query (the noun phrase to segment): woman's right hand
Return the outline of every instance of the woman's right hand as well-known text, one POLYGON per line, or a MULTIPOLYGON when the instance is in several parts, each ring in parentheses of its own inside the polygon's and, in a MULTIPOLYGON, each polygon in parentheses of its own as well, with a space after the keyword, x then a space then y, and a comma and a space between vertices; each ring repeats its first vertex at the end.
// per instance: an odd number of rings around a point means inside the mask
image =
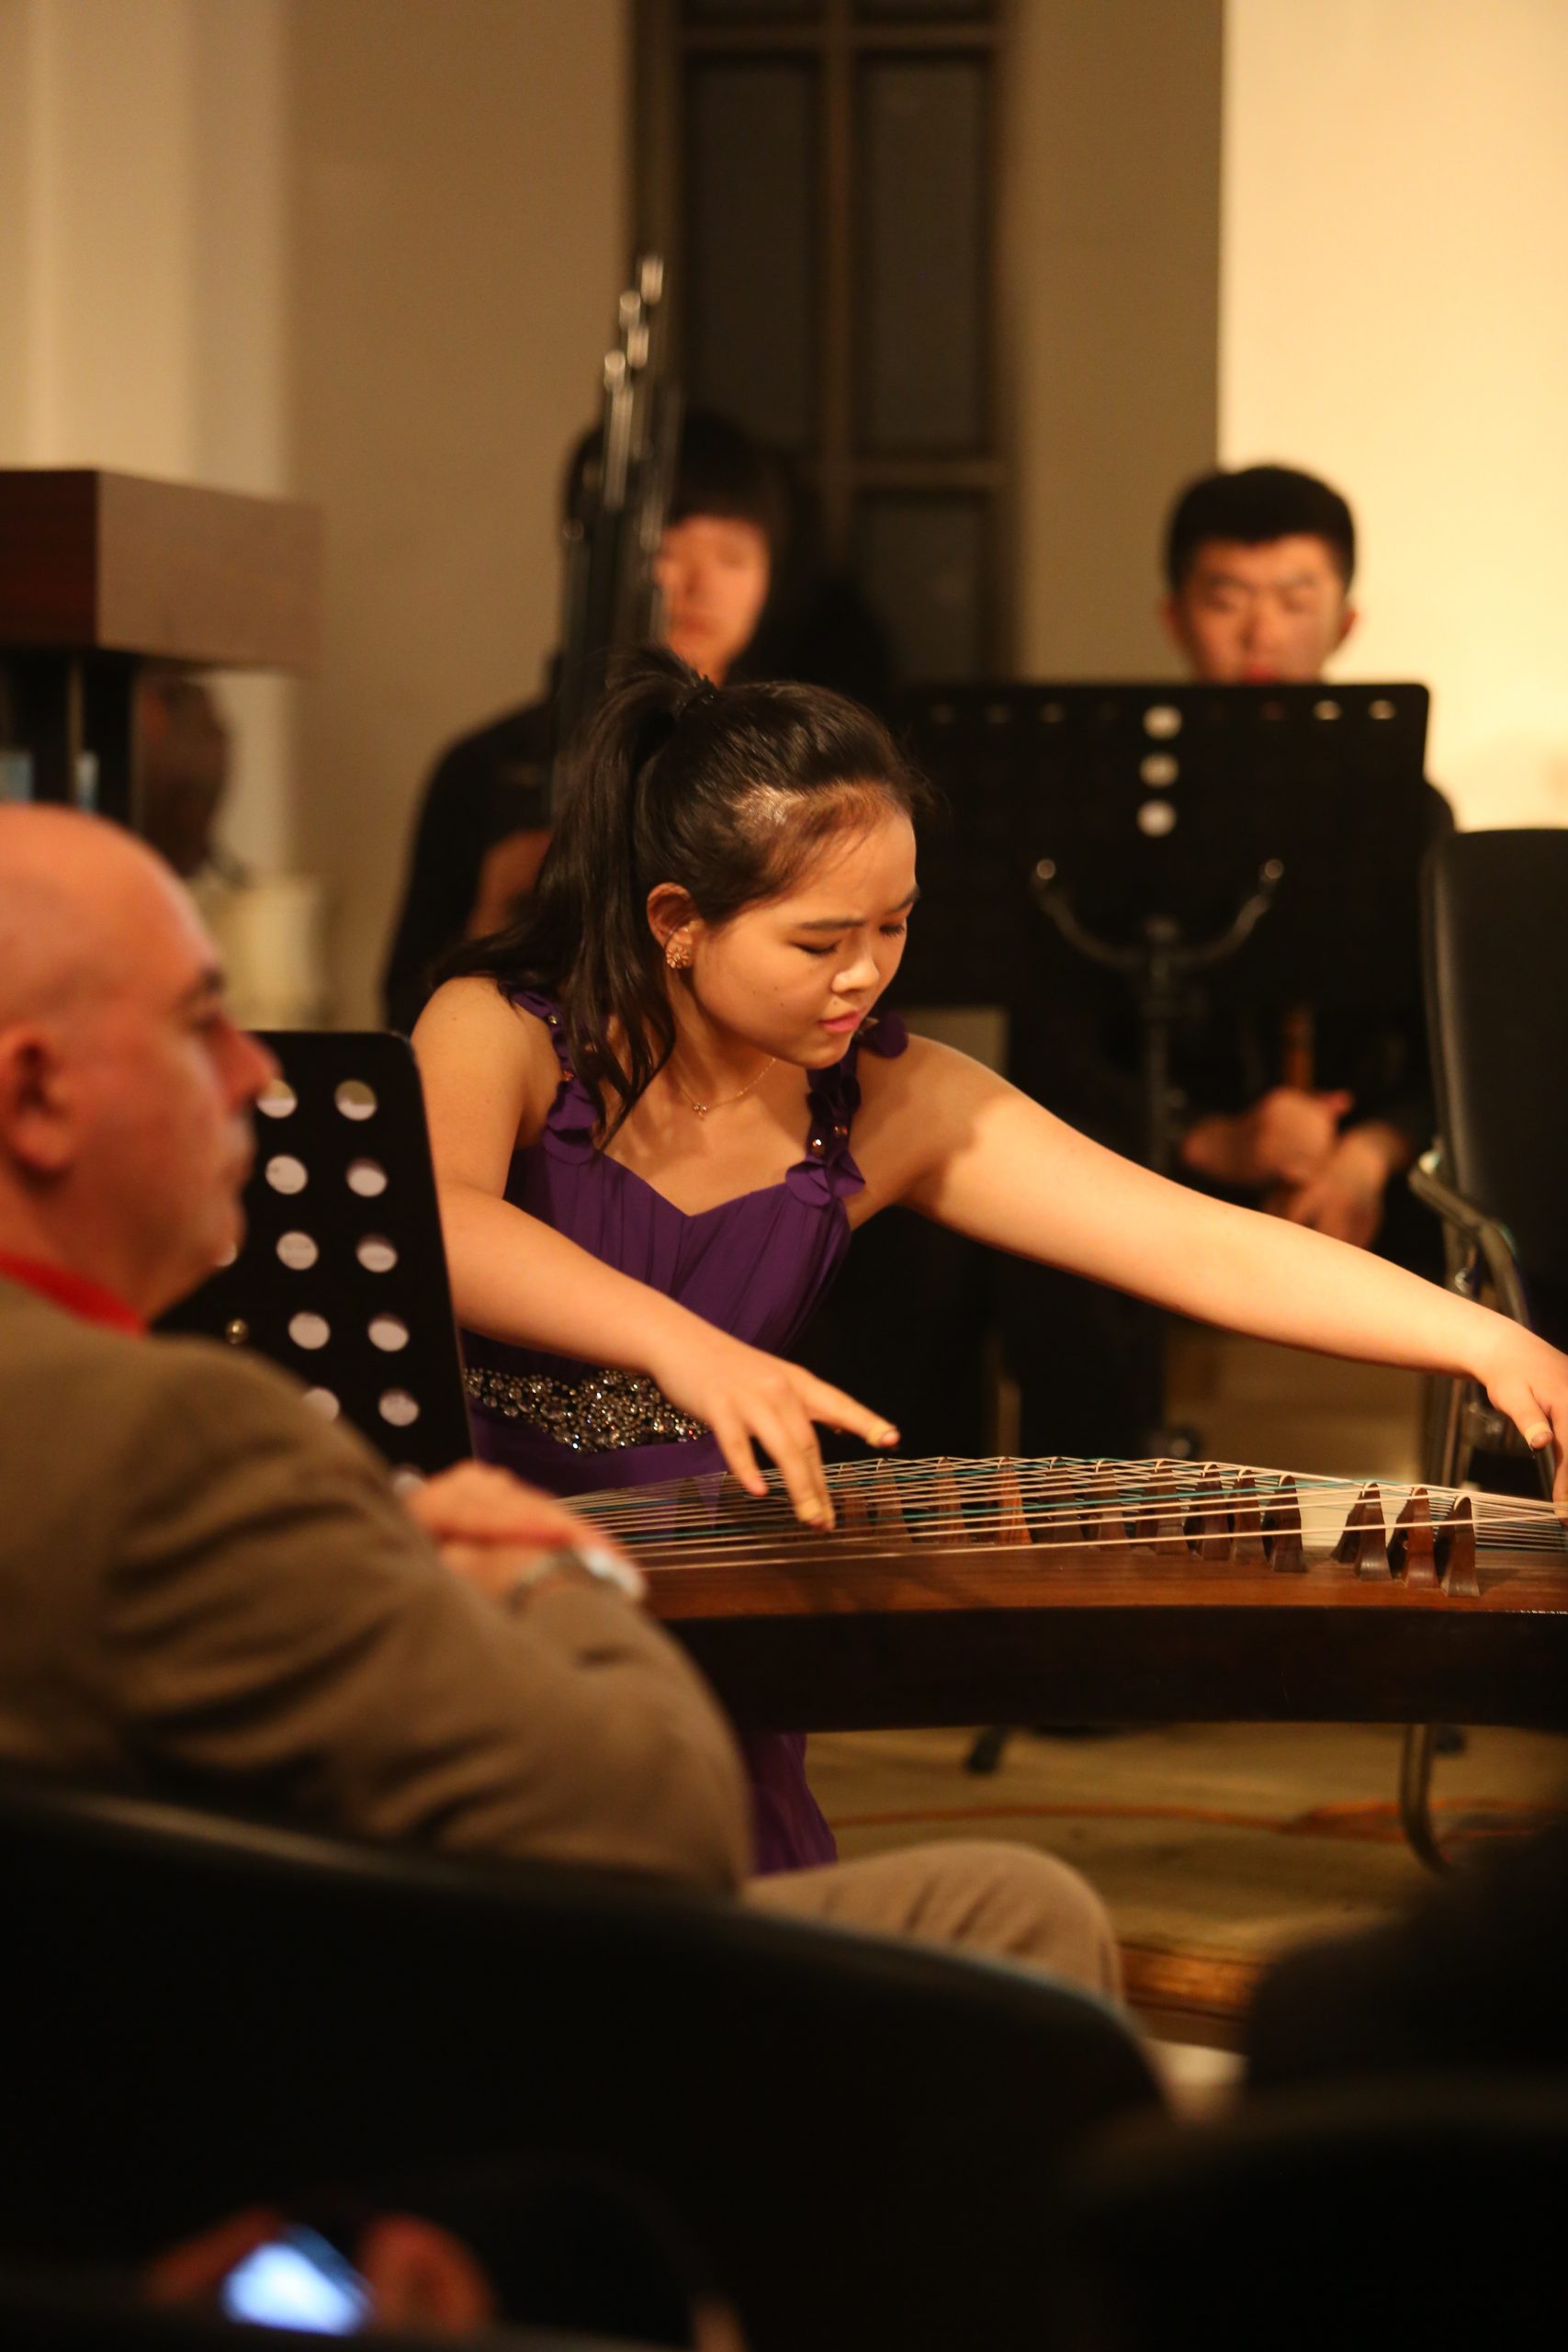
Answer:
POLYGON ((889 1422, 811 1373, 692 1318, 648 1367, 670 1401, 711 1429, 730 1471, 749 1492, 760 1498, 768 1491, 752 1446, 760 1441, 777 1466, 796 1515, 807 1524, 830 1529, 834 1516, 816 1429, 817 1422, 858 1435, 872 1446, 884 1450, 897 1443, 898 1432, 889 1422))

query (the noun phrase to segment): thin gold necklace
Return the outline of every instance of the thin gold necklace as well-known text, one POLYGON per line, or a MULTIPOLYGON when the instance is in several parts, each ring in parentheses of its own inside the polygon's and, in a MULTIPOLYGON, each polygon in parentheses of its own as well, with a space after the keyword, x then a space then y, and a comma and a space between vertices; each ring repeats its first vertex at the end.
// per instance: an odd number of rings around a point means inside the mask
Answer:
POLYGON ((769 1059, 752 1080, 736 1093, 709 1102, 699 1101, 689 1094, 676 1075, 672 1063, 668 1065, 672 1083, 681 1098, 699 1118, 705 1118, 713 1109, 729 1106, 750 1093, 775 1066, 777 1057, 769 1059))

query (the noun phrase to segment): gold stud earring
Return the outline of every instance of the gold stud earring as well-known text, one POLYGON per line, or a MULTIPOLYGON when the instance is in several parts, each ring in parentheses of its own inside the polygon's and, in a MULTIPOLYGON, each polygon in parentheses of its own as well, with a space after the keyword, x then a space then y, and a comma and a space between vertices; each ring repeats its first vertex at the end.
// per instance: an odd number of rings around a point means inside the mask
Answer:
POLYGON ((667 942, 665 949, 665 960, 668 967, 672 970, 690 968, 693 959, 690 943, 681 938, 680 934, 672 934, 667 942))

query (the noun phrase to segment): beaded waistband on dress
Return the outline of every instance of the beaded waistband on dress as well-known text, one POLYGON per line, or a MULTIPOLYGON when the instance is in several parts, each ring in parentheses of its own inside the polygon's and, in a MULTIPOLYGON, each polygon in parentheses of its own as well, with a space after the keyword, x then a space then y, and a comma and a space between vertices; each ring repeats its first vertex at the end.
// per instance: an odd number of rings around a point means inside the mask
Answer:
POLYGON ((576 1383, 547 1374, 509 1374, 483 1368, 469 1368, 464 1376, 468 1395, 479 1408, 507 1419, 524 1420, 547 1437, 579 1453, 607 1452, 650 1444, 694 1441, 710 1435, 705 1424, 679 1411, 651 1377, 609 1368, 593 1371, 576 1383))

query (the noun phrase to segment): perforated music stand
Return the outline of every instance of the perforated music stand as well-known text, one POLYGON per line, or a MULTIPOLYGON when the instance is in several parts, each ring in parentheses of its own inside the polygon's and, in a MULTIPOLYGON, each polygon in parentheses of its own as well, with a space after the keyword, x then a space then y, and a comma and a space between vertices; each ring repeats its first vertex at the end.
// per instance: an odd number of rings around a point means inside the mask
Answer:
MULTIPOLYGON (((923 1002, 1020 1004, 1082 976, 1078 954, 1042 915, 1038 893, 1048 885, 1078 929, 1121 956, 1146 1031, 1179 1017, 1180 991, 1210 1000, 1285 1009, 1300 1003, 1371 1012, 1414 1007, 1418 967, 1416 876, 1429 823, 1423 770, 1429 695, 1420 684, 1238 686, 1120 684, 929 686, 907 700, 903 714, 916 756, 944 792, 946 815, 921 870, 922 899, 901 979, 904 994, 923 1002), (1244 937, 1228 938, 1268 867, 1280 868, 1265 914, 1244 937), (1138 986, 1139 951, 1156 946, 1166 959, 1160 991, 1138 986)), ((1151 1114, 1147 1149, 1156 1165, 1164 1156, 1161 1115, 1151 1114)))
POLYGON ((163 1328, 251 1346, 306 1383, 312 1408, 352 1423, 398 1468, 429 1475, 469 1455, 471 1448, 417 1066, 407 1042, 392 1034, 287 1031, 264 1035, 281 1066, 284 1081, 257 1107, 255 1165, 245 1191, 246 1235, 238 1257, 165 1318, 163 1328))

